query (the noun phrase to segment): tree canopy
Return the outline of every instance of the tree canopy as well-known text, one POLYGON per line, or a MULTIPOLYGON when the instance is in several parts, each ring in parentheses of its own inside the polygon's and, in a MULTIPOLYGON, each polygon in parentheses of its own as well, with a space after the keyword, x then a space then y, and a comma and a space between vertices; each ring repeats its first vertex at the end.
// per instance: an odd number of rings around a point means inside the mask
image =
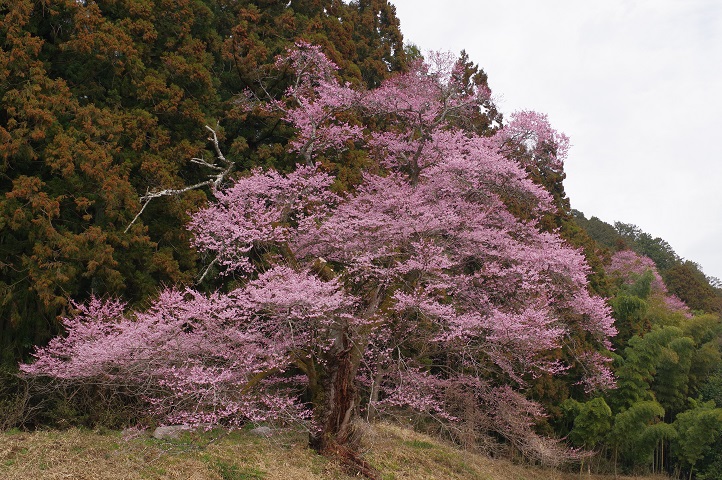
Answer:
MULTIPOLYGON (((526 217, 536 219, 555 208, 553 196, 529 179, 521 165, 504 155, 504 146, 522 127, 531 131, 524 136, 553 141, 556 137, 541 119, 486 137, 456 127, 456 119, 485 107, 489 91, 460 82, 465 63, 445 54, 434 55, 371 90, 358 90, 338 82, 335 65, 315 46, 300 42, 275 64, 278 69, 289 68, 297 75, 283 98, 247 107, 280 113, 294 133, 288 147, 304 162, 287 174, 257 170, 214 192, 215 200, 192 216, 189 225, 195 247, 213 256, 227 282, 222 290, 206 296, 194 290, 165 290, 148 310, 125 315, 121 303, 94 301, 64 323, 70 335, 53 340, 24 371, 68 381, 99 382, 138 385, 156 411, 172 421, 238 424, 261 419, 310 418, 311 444, 323 452, 339 454, 364 468, 353 455, 359 402, 377 410, 404 407, 453 423, 459 400, 447 395, 452 390, 469 402, 520 404, 509 385, 523 386, 538 373, 563 374, 564 365, 545 356, 550 350, 561 349, 572 334, 604 349, 615 332, 608 306, 586 288, 589 269, 581 252, 566 245, 558 235, 541 231, 534 220, 520 220, 510 213, 507 203, 526 210, 526 217), (376 165, 351 192, 339 195, 331 189, 334 180, 321 161, 351 145, 366 150, 376 165), (351 110, 355 120, 373 119, 373 130, 348 121, 351 110)), ((605 359, 595 350, 569 350, 571 361, 584 367, 588 388, 612 385, 605 359)), ((497 433, 513 437, 508 425, 496 424, 497 433)))

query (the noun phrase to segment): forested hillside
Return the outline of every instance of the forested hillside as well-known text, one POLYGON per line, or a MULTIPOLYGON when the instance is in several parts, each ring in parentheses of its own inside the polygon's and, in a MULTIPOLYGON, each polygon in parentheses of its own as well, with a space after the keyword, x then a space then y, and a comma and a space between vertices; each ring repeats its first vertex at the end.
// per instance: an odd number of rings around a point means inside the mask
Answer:
POLYGON ((702 479, 722 479, 722 285, 694 263, 679 257, 668 243, 626 223, 611 225, 572 209, 563 187, 569 140, 536 112, 498 112, 484 72, 467 54, 423 53, 404 42, 393 4, 385 0, 291 0, 287 2, 232 0, 0 0, 0 342, 3 370, 0 405, 8 413, 0 427, 122 427, 171 423, 242 428, 248 424, 293 425, 308 431, 310 447, 339 460, 348 473, 381 478, 361 453, 363 422, 396 418, 471 450, 537 464, 571 465, 602 473, 665 473, 702 479))
POLYGON ((722 422, 722 365, 720 354, 722 343, 722 326, 719 307, 722 296, 717 279, 706 277, 696 263, 680 258, 666 241, 652 236, 633 225, 617 222, 612 226, 594 217, 587 219, 581 212, 573 211, 574 222, 583 228, 597 242, 599 255, 607 259, 605 269, 612 288, 609 302, 613 309, 618 334, 614 340, 614 366, 618 388, 583 402, 573 398, 562 403, 561 433, 567 432, 570 440, 577 445, 596 449, 598 453, 591 461, 623 468, 627 471, 658 471, 704 479, 720 478, 722 474, 722 450, 718 449, 722 422))

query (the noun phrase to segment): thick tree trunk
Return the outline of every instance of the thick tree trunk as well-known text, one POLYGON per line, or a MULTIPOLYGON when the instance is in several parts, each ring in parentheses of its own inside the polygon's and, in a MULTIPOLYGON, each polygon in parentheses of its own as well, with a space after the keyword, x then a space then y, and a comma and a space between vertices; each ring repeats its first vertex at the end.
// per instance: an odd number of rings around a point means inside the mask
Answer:
POLYGON ((311 444, 314 448, 322 452, 336 445, 352 445, 355 439, 352 424, 355 415, 357 392, 354 384, 355 370, 348 352, 341 351, 330 363, 329 370, 321 381, 321 385, 314 399, 314 414, 317 431, 312 433, 311 444))
MULTIPOLYGON (((355 381, 359 366, 369 341, 367 335, 354 330, 347 322, 338 326, 332 331, 333 345, 320 359, 311 358, 307 368, 314 420, 309 439, 309 445, 321 454, 338 458, 353 476, 360 474, 372 480, 380 479, 381 475, 362 458, 358 451, 361 434, 356 429, 358 418, 359 396, 355 381)), ((383 297, 381 286, 376 286, 367 297, 368 302, 363 317, 370 318, 375 314, 383 297)))
POLYGON ((362 351, 350 341, 346 332, 339 332, 333 348, 328 353, 323 366, 317 365, 318 381, 311 388, 314 417, 314 425, 310 434, 309 443, 312 448, 324 455, 338 458, 352 475, 360 474, 372 479, 380 479, 379 473, 365 461, 361 457, 358 451, 360 436, 355 427, 357 421, 359 396, 355 381, 362 351))

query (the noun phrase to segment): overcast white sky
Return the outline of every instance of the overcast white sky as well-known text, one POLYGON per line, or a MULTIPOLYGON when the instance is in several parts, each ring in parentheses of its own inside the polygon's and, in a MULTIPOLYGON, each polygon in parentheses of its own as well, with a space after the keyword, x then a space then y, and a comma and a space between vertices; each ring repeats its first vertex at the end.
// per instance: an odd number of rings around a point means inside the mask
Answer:
POLYGON ((554 127, 570 136, 573 147, 567 160, 565 188, 574 208, 613 224, 616 220, 636 224, 645 231, 668 241, 679 255, 699 263, 706 274, 722 278, 722 155, 719 148, 722 135, 722 0, 393 0, 405 39, 423 50, 446 50, 458 53, 463 49, 487 72, 493 95, 505 115, 523 108, 547 113, 554 127))

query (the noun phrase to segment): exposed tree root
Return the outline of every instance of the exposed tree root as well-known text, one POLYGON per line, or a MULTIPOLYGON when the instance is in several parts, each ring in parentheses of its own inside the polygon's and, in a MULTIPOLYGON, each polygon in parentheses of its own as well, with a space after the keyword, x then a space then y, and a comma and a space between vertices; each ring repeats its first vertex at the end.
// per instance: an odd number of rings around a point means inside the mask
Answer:
POLYGON ((370 480, 381 480, 381 473, 367 462, 358 452, 348 447, 336 444, 327 446, 321 453, 326 456, 338 459, 342 467, 349 475, 354 476, 361 475, 370 480))

